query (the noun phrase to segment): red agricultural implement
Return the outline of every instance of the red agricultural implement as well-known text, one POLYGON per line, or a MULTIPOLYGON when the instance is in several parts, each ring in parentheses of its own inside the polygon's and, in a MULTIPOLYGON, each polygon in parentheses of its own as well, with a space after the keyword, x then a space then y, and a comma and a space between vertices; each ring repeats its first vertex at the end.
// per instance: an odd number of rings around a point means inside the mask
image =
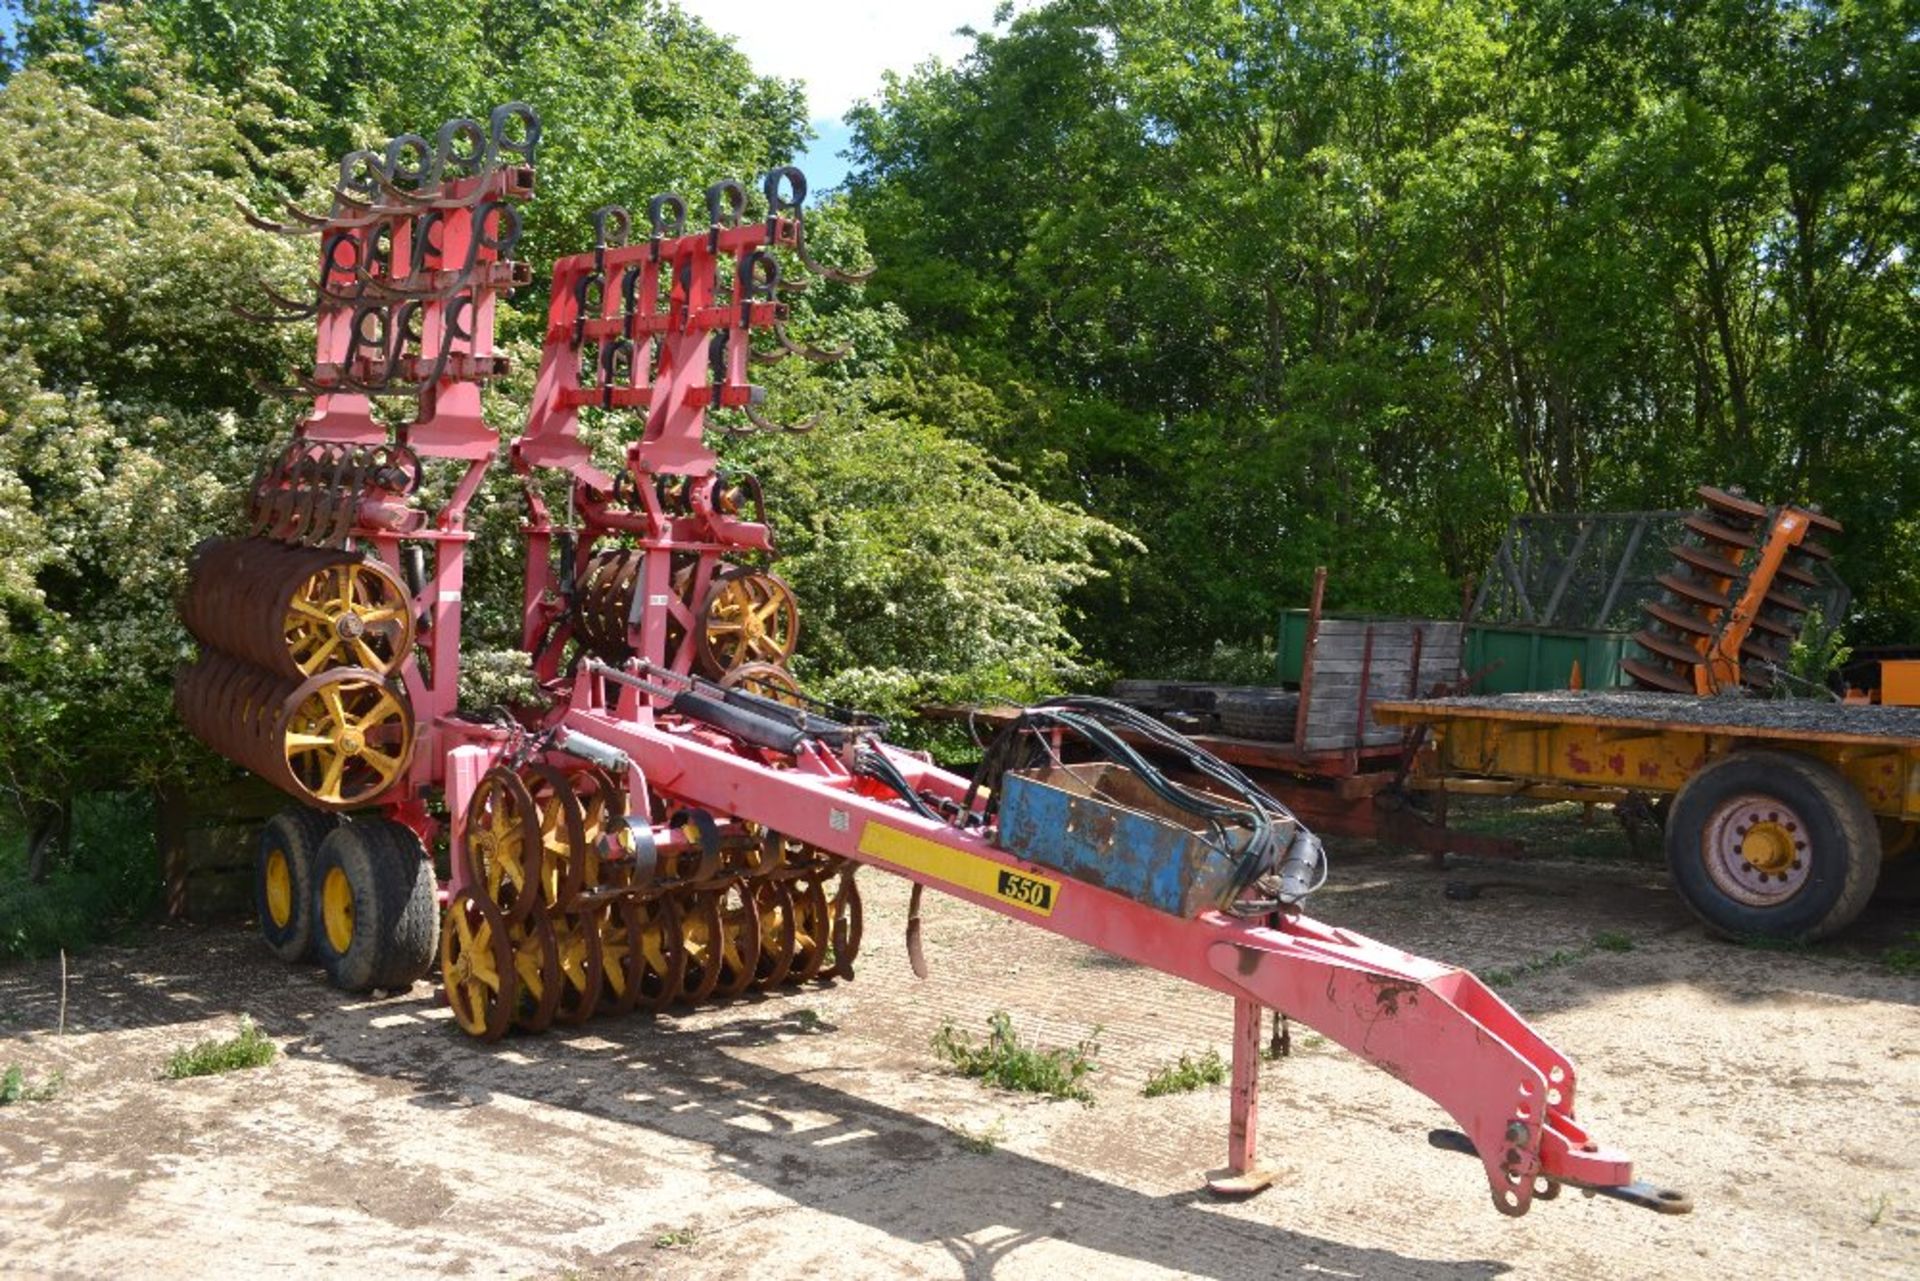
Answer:
POLYGON ((705 440, 708 428, 766 429, 752 365, 813 350, 787 333, 787 292, 832 272, 810 258, 799 171, 776 169, 754 193, 731 181, 707 189, 697 226, 680 195, 655 196, 640 227, 614 207, 595 216, 594 248, 555 263, 541 365, 526 430, 503 451, 526 490, 523 642, 543 699, 491 720, 457 706, 466 511, 501 444, 480 416, 480 384, 505 368, 492 349, 493 298, 528 278, 512 257, 540 128, 519 105, 348 158, 328 216, 290 212, 273 230, 318 238, 320 275, 312 301, 279 300, 282 318, 318 323, 312 412, 261 470, 249 498, 253 534, 200 549, 183 611, 205 653, 178 681, 180 714, 204 740, 295 798, 263 833, 257 885, 263 932, 282 957, 316 956, 342 987, 393 986, 424 975, 437 954, 447 1000, 461 1028, 483 1039, 612 1011, 651 1010, 853 974, 863 929, 856 870, 867 865, 1220 992, 1235 1002, 1229 1157, 1219 1190, 1253 1191, 1261 1012, 1282 1010, 1439 1102, 1464 1131, 1443 1142, 1478 1154, 1499 1209, 1515 1215, 1568 1184, 1670 1212, 1688 1201, 1636 1182, 1627 1156, 1595 1143, 1577 1120, 1574 1066, 1471 974, 1309 919, 1299 907, 1326 871, 1319 841, 1236 770, 1114 703, 1067 698, 1027 710, 1006 726, 972 779, 887 743, 881 723, 806 699, 784 672, 800 623, 792 591, 766 568, 775 548, 754 479, 723 468, 705 440), (595 451, 581 411, 638 416, 616 453, 595 451), (1181 783, 1128 744, 1142 734, 1185 763, 1181 783), (417 401, 413 418, 386 428, 369 405, 387 395, 417 401), (451 875, 438 886, 429 853, 445 837, 451 875), (1066 739, 1095 765, 1059 764, 1066 739))

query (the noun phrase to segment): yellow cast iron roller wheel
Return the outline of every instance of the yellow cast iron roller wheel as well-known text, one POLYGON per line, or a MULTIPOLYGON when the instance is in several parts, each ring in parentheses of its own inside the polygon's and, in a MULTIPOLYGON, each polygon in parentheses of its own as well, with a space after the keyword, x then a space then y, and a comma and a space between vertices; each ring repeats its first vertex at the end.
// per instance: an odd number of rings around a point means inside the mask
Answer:
POLYGON ((498 765, 483 776, 468 805, 464 826, 465 885, 498 906, 508 924, 519 924, 544 903, 542 872, 543 845, 533 800, 515 772, 498 765))
POLYGON ((414 733, 413 717, 404 695, 371 671, 343 667, 308 678, 287 701, 286 723, 281 738, 286 764, 294 782, 318 804, 335 809, 367 804, 398 783, 410 760, 414 733))
POLYGON ((697 654, 702 670, 715 680, 748 663, 784 664, 797 644, 800 620, 797 602, 791 589, 781 579, 769 573, 731 565, 717 574, 700 614, 697 627, 697 654))
POLYGON ((483 1040, 496 1040, 508 1030, 519 991, 505 923, 498 909, 481 894, 463 893, 450 899, 440 933, 440 956, 444 994, 457 1022, 464 1031, 483 1040))
POLYGON ((310 575, 290 599, 283 623, 287 649, 296 666, 306 675, 335 666, 357 666, 385 675, 392 673, 411 651, 414 639, 414 614, 404 586, 391 570, 375 561, 348 561, 327 566, 310 575))

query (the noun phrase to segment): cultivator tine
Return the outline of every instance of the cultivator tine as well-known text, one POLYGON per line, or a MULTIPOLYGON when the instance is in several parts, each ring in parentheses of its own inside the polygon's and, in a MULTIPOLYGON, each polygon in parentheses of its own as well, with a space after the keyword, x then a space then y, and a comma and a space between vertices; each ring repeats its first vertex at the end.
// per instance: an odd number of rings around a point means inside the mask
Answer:
POLYGON ((751 403, 743 407, 745 415, 754 428, 766 432, 784 432, 805 433, 816 429, 824 419, 823 415, 817 414, 804 423, 789 425, 775 423, 761 415, 751 403))
POLYGON ((807 344, 793 341, 783 324, 775 324, 772 329, 777 342, 786 353, 799 356, 812 363, 833 363, 845 358, 852 350, 850 345, 830 350, 820 349, 807 344))
POLYGON ((851 284, 861 284, 870 279, 878 266, 853 271, 821 265, 810 256, 803 231, 795 246, 795 255, 804 267, 815 275, 836 283, 851 284))

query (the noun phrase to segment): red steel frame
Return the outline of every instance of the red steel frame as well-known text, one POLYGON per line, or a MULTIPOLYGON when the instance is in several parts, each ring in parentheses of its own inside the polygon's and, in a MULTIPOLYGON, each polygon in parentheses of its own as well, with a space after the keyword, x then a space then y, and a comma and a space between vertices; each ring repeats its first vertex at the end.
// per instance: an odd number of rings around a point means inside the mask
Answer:
MULTIPOLYGON (((509 450, 514 469, 529 480, 524 640, 556 704, 543 723, 624 753, 633 815, 697 806, 725 822, 748 821, 1227 995, 1235 1001, 1230 1138, 1220 1190, 1255 1191, 1271 1180, 1255 1163, 1261 1011, 1282 1010, 1435 1100, 1459 1123, 1481 1159, 1497 1207, 1516 1216, 1560 1183, 1615 1190, 1633 1182, 1628 1157, 1593 1143, 1575 1119, 1575 1068, 1472 974, 1289 912, 1257 921, 1213 912, 1183 920, 996 850, 988 834, 921 817, 816 742, 789 758, 741 744, 704 725, 672 714, 630 674, 688 671, 694 610, 724 553, 772 551, 768 527, 714 510, 708 479, 717 463, 704 441, 707 408, 753 406, 758 392, 746 382, 751 332, 783 321, 768 250, 802 248, 799 175, 785 170, 769 183, 770 214, 749 222, 724 188, 709 230, 667 237, 658 200, 651 238, 625 245, 624 216, 602 218, 599 246, 556 263, 542 366, 528 425, 509 450), (623 671, 586 659, 563 671, 568 607, 552 562, 558 527, 533 482, 542 470, 566 475, 577 518, 576 566, 603 540, 625 537, 646 554, 643 603, 630 636, 637 658, 623 671), (625 450, 623 483, 594 464, 578 432, 580 409, 646 409, 646 431, 625 450), (688 478, 688 502, 669 512, 655 489, 660 477, 688 478), (674 560, 699 565, 688 597, 673 590, 674 560), (688 639, 670 653, 670 623, 688 639)), ((452 501, 423 529, 361 524, 354 536, 397 568, 405 539, 429 542, 435 553, 432 580, 414 603, 431 620, 430 681, 412 660, 404 672, 420 736, 403 798, 384 807, 430 840, 436 828, 422 797, 434 784, 445 787, 456 894, 466 863, 461 847, 464 813, 481 775, 504 754, 508 733, 454 718, 466 512, 498 445, 480 417, 476 371, 497 368, 491 348, 491 293, 482 288, 457 360, 400 439, 423 456, 466 463, 452 501)), ((360 394, 326 390, 301 432, 312 439, 362 444, 385 438, 360 394)), ((904 751, 880 746, 913 788, 964 803, 968 782, 904 751)), ((321 317, 316 383, 347 359, 353 345, 340 316, 321 317)), ((390 275, 407 279, 416 270, 403 226, 394 231, 390 275)), ((445 250, 462 254, 475 228, 455 210, 442 233, 445 250)), ((667 849, 689 838, 656 822, 653 839, 667 849)))

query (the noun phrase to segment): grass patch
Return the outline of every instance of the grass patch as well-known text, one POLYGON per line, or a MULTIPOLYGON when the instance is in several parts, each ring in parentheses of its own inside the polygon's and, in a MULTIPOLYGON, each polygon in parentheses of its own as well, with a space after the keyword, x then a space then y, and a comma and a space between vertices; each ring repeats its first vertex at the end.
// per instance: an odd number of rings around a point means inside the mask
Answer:
POLYGON ((278 1053, 275 1045, 248 1017, 242 1016, 239 1034, 227 1039, 209 1039, 175 1052, 168 1060, 163 1071, 163 1077, 176 1080, 262 1067, 272 1062, 278 1053))
POLYGON ((1479 972, 1477 977, 1490 987, 1509 986, 1521 980, 1573 966, 1599 953, 1622 953, 1634 950, 1636 943, 1632 936, 1620 931, 1602 931, 1593 935, 1585 947, 1562 949, 1507 967, 1500 967, 1479 972))
POLYGON ((17 1065, 10 1065, 0 1076, 0 1107, 20 1102, 45 1102, 54 1098, 65 1083, 63 1077, 57 1072, 37 1083, 29 1082, 23 1070, 17 1065))
POLYGON ((700 1236, 693 1228, 682 1228, 657 1235, 654 1244, 657 1249, 689 1249, 696 1245, 700 1236))
POLYGON ((1882 954, 1882 964, 1896 974, 1904 976, 1920 976, 1920 931, 1909 931, 1901 942, 1885 949, 1882 954))
POLYGON ((959 1124, 950 1127, 965 1151, 977 1155, 991 1154, 1007 1136, 1003 1123, 997 1120, 982 1130, 976 1131, 959 1124))
POLYGON ((1183 1053, 1175 1063, 1164 1065, 1150 1072, 1142 1091, 1144 1096, 1150 1098, 1172 1094, 1193 1092, 1205 1086, 1216 1086, 1224 1083, 1227 1077, 1227 1065, 1217 1051, 1210 1049, 1197 1058, 1183 1053))
POLYGON ((1450 800, 1448 825, 1464 832, 1524 840, 1530 857, 1623 861, 1636 859, 1633 843, 1617 818, 1604 806, 1596 807, 1589 821, 1585 805, 1575 801, 1547 802, 1500 798, 1469 797, 1450 800))
POLYGON ((985 1042, 977 1042, 947 1019, 933 1037, 933 1049, 966 1076, 1006 1090, 1037 1093, 1058 1099, 1072 1099, 1091 1105, 1094 1097, 1083 1081, 1096 1070, 1098 1027, 1092 1036, 1071 1047, 1051 1049, 1022 1044, 1012 1028, 1009 1014, 998 1010, 989 1018, 989 1034, 985 1042))

